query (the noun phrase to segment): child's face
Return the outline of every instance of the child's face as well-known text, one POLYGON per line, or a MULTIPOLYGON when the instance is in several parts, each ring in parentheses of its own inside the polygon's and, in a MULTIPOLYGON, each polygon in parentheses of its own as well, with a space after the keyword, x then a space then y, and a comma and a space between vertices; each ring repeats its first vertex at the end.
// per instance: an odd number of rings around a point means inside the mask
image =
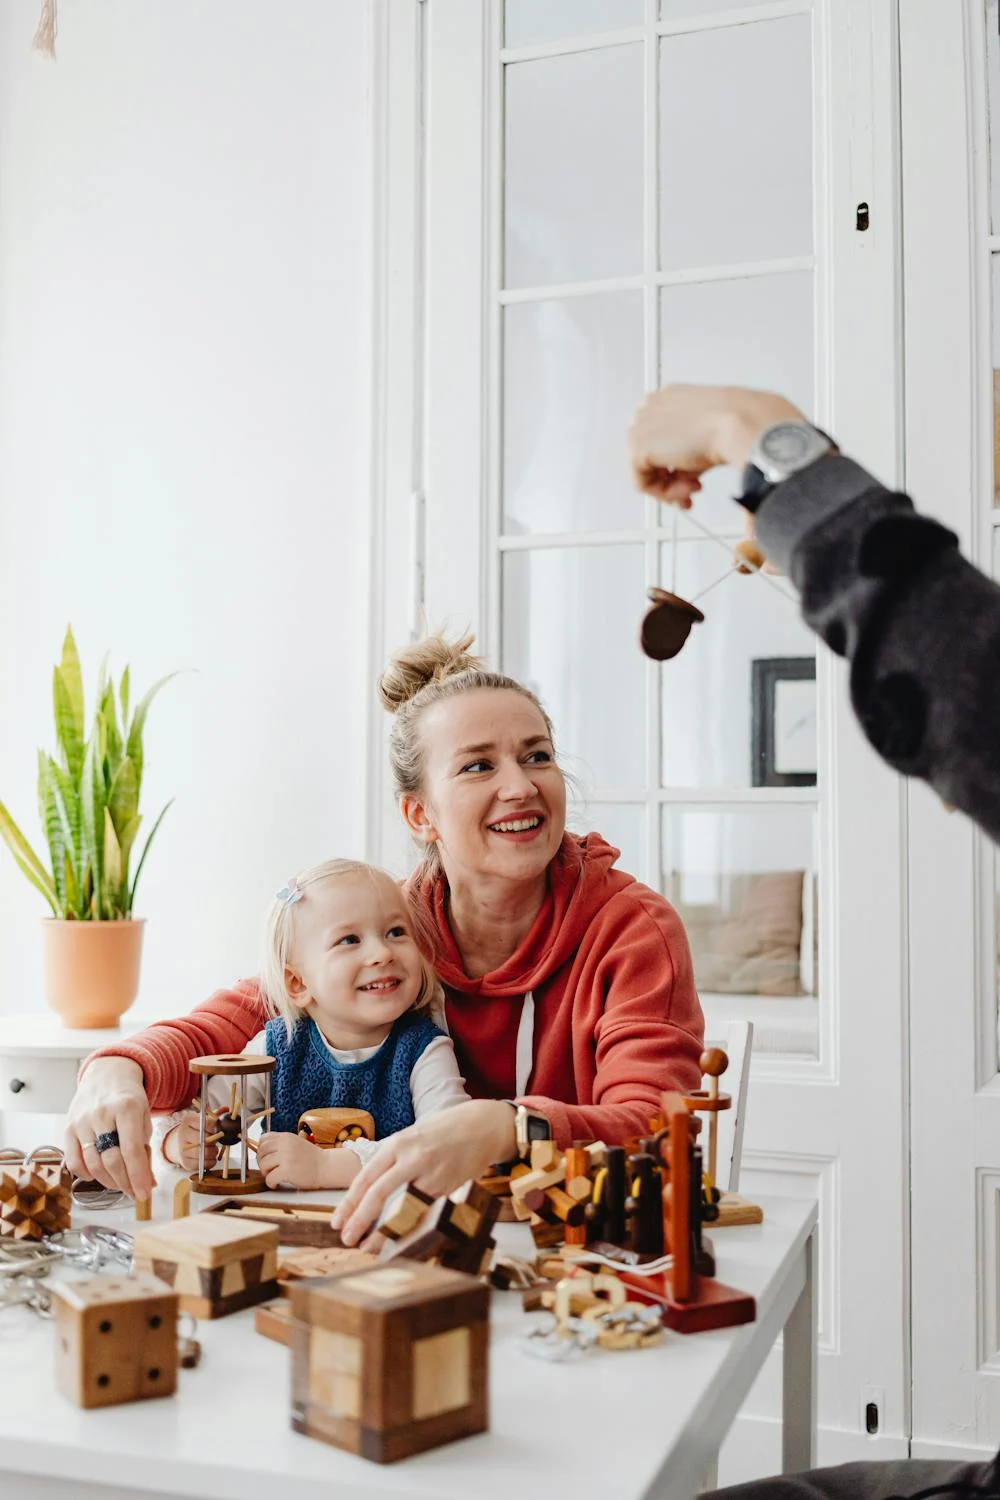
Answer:
POLYGON ((398 886, 384 874, 339 876, 309 887, 295 913, 288 986, 302 1008, 315 1012, 317 1021, 324 1019, 355 1030, 386 1028, 413 1005, 420 991, 422 975, 421 959, 412 935, 404 899, 398 886))

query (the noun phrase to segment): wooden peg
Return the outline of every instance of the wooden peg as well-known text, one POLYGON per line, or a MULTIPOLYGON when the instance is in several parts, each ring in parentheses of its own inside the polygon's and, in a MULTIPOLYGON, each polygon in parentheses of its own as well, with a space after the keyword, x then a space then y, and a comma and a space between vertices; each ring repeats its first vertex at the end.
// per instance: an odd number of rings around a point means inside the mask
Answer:
POLYGON ((172 1212, 173 1219, 186 1218, 190 1212, 191 1184, 190 1178, 184 1177, 176 1184, 173 1195, 172 1212))

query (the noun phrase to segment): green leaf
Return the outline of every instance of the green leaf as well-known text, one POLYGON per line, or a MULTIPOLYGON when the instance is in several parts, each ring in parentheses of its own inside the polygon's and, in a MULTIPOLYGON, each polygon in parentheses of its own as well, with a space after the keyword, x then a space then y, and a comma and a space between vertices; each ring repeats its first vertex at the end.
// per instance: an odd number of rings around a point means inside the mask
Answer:
POLYGON ((4 804, 0 801, 0 835, 6 843, 19 867, 29 880, 43 895, 55 914, 58 915, 55 889, 51 878, 15 823, 4 804))
POLYGON ((78 724, 71 693, 61 668, 57 666, 53 670, 53 705, 57 740, 62 752, 66 767, 74 778, 79 777, 84 757, 84 745, 82 731, 78 724))
POLYGON ((50 852, 51 869, 58 904, 62 915, 66 915, 65 866, 67 855, 64 821, 61 815, 61 802, 54 781, 47 779, 44 819, 44 827, 50 852))
POLYGON ((171 798, 159 814, 148 836, 133 880, 128 903, 128 911, 131 912, 140 875, 154 837, 167 811, 175 799, 171 798))
POLYGON ((105 731, 106 756, 108 765, 108 785, 113 779, 123 759, 123 741, 117 720, 117 702, 113 684, 109 682, 98 711, 104 723, 105 731))
POLYGON ((126 757, 122 762, 114 778, 109 792, 108 805, 115 832, 119 839, 123 828, 136 817, 138 810, 138 787, 135 769, 130 759, 126 757))
POLYGON ((99 759, 94 735, 88 743, 82 781, 82 841, 93 886, 93 910, 100 916, 103 901, 102 880, 104 861, 104 818, 106 795, 101 764, 99 759))
POLYGON ((123 896, 127 894, 125 888, 128 884, 128 873, 131 854, 135 839, 143 820, 142 815, 136 815, 117 835, 121 851, 122 873, 123 896))
POLYGON ((82 916, 80 898, 80 892, 72 862, 67 850, 65 859, 64 874, 66 894, 65 904, 67 913, 78 917, 82 916))
POLYGON ((55 817, 58 821, 59 838, 62 848, 58 850, 49 836, 53 875, 58 868, 72 867, 73 878, 61 884, 58 877, 55 883, 62 902, 67 909, 67 914, 79 915, 79 883, 85 858, 81 843, 81 817, 79 792, 70 775, 50 757, 47 762, 48 799, 43 819, 48 833, 51 819, 55 817))
POLYGON ((83 683, 79 657, 71 627, 67 626, 59 669, 69 700, 75 745, 79 748, 79 755, 74 774, 79 774, 83 758, 85 707, 83 683))
POLYGON ((122 867, 121 854, 110 810, 106 805, 104 812, 104 863, 103 876, 104 908, 105 916, 111 918, 122 914, 125 904, 122 899, 122 867))
POLYGON ((120 697, 122 721, 123 727, 128 725, 130 685, 129 667, 126 665, 122 675, 120 686, 120 697))
POLYGON ((148 691, 136 706, 128 733, 126 755, 132 761, 136 771, 137 789, 141 789, 143 766, 143 752, 142 739, 145 723, 149 708, 154 698, 164 685, 180 673, 175 671, 159 679, 148 691))
POLYGON ((68 828, 67 842, 72 848, 78 873, 83 861, 83 853, 81 835, 81 795, 79 783, 74 781, 67 771, 50 757, 48 761, 48 776, 57 786, 66 814, 68 828))

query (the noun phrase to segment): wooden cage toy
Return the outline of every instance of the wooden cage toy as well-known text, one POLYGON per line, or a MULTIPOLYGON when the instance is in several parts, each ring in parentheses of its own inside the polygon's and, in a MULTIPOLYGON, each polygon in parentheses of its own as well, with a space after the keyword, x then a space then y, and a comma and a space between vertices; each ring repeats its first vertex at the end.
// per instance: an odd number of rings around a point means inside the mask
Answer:
POLYGON ((189 1070, 200 1078, 200 1088, 196 1106, 199 1126, 199 1165, 190 1178, 194 1192, 231 1194, 258 1192, 266 1188, 263 1173, 249 1166, 249 1155, 257 1150, 248 1133, 251 1126, 261 1121, 264 1130, 273 1111, 270 1102, 270 1076, 277 1063, 273 1057, 240 1054, 218 1054, 191 1059, 189 1070), (209 1105, 209 1079, 221 1076, 233 1079, 227 1107, 213 1111, 209 1105), (246 1078, 263 1076, 263 1108, 253 1113, 248 1110, 246 1100, 246 1078), (239 1173, 230 1172, 230 1153, 237 1146, 241 1147, 239 1173), (209 1147, 218 1148, 222 1165, 209 1158, 209 1147))
POLYGON ((459 1272, 417 1262, 398 1262, 292 1287, 292 1426, 303 1433, 379 1463, 391 1462, 487 1429, 489 1290, 479 1281, 459 1272))

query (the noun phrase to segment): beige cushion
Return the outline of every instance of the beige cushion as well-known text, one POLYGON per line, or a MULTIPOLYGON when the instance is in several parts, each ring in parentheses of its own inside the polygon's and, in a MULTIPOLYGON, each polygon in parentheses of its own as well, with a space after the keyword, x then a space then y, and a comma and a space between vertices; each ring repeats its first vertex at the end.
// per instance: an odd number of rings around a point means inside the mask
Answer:
POLYGON ((803 871, 791 871, 730 877, 727 907, 673 902, 685 925, 693 954, 696 984, 707 992, 795 997, 805 994, 800 968, 802 925, 803 871))

